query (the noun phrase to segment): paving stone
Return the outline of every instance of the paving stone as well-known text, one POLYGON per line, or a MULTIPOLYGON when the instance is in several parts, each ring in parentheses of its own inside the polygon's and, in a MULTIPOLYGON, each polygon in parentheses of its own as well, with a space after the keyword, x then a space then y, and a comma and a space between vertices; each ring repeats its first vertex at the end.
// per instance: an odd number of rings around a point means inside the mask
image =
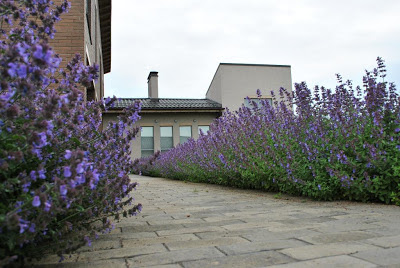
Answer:
POLYGON ((142 215, 142 218, 147 221, 158 221, 160 223, 164 221, 165 220, 169 220, 173 219, 170 215, 160 214, 158 215, 142 215))
MULTIPOLYGON (((52 264, 56 264, 60 263, 60 258, 58 255, 52 254, 51 255, 47 255, 38 261, 31 262, 33 263, 31 264, 40 265, 52 264)), ((73 263, 77 261, 79 254, 70 254, 72 255, 67 255, 63 256, 64 258, 63 262, 61 263, 73 263)))
POLYGON ((149 268, 182 268, 182 266, 178 264, 167 264, 165 265, 161 265, 149 266, 149 268))
POLYGON ((128 222, 127 219, 124 219, 124 220, 117 223, 116 222, 116 227, 121 228, 129 226, 144 226, 148 225, 147 221, 144 220, 140 218, 141 219, 134 218, 136 219, 131 218, 130 217, 128 222))
POLYGON ((259 221, 255 222, 247 223, 236 224, 232 224, 220 226, 223 228, 230 231, 246 229, 247 229, 266 228, 272 226, 282 225, 284 224, 274 222, 270 222, 259 221))
POLYGON ((400 247, 400 235, 396 235, 398 236, 393 236, 381 237, 370 239, 363 241, 363 242, 375 245, 386 248, 396 247, 400 247))
POLYGON ((103 250, 112 249, 121 248, 121 242, 119 241, 120 239, 116 240, 111 240, 93 241, 91 246, 85 246, 80 248, 77 252, 83 252, 92 251, 103 250))
POLYGON ((308 245, 302 241, 291 239, 286 240, 279 240, 262 242, 246 243, 239 243, 230 245, 222 246, 218 246, 223 252, 229 255, 234 255, 246 253, 263 251, 268 250, 291 248, 308 245))
POLYGON ((278 222, 275 223, 277 224, 271 224, 264 228, 272 232, 286 232, 297 231, 295 232, 302 230, 307 229, 320 230, 318 229, 325 226, 325 223, 317 223, 299 224, 298 225, 294 224, 286 224, 278 222))
POLYGON ((221 227, 227 225, 239 224, 243 224, 244 222, 244 221, 237 219, 224 219, 224 220, 212 222, 205 222, 205 221, 198 223, 193 223, 183 224, 184 227, 191 228, 209 226, 219 226, 221 227))
POLYGON ((137 216, 121 219, 111 234, 100 235, 99 239, 92 242, 92 248, 82 248, 79 253, 59 265, 57 256, 47 256, 39 267, 123 267, 127 264, 131 267, 158 267, 173 268, 185 266, 190 267, 208 267, 212 266, 233 267, 254 267, 274 265, 284 267, 374 267, 400 267, 399 259, 400 235, 400 212, 399 207, 381 204, 366 204, 346 201, 340 202, 320 202, 287 196, 281 199, 275 199, 274 194, 251 190, 244 190, 215 185, 190 183, 158 178, 131 176, 142 185, 135 192, 135 199, 143 205, 143 211, 137 216))
POLYGON ((323 216, 319 216, 321 217, 300 218, 292 219, 281 219, 276 222, 280 222, 286 225, 308 225, 318 223, 323 223, 327 222, 336 221, 336 219, 329 217, 323 216))
POLYGON ((180 235, 174 235, 159 237, 152 238, 134 239, 122 239, 122 244, 124 248, 133 247, 139 247, 143 245, 159 244, 166 243, 170 243, 188 241, 199 240, 199 238, 193 234, 184 234, 180 235))
MULTIPOLYGON (((204 222, 204 220, 200 218, 187 217, 184 219, 179 219, 165 220, 161 222, 164 224, 183 224, 196 223, 200 223, 204 222)), ((158 221, 150 221, 152 220, 148 221, 149 225, 158 225, 161 223, 158 221)))
POLYGON ((182 263, 183 267, 188 268, 193 268, 200 267, 198 268, 209 267, 262 267, 269 266, 274 264, 278 264, 291 262, 295 261, 289 257, 274 251, 264 251, 266 252, 261 252, 230 256, 219 258, 208 258, 204 260, 185 262, 182 263))
POLYGON ((277 222, 277 218, 278 219, 282 221, 287 220, 292 220, 297 219, 297 218, 290 215, 286 215, 275 212, 270 212, 272 213, 259 213, 247 216, 248 217, 239 217, 246 222, 252 223, 250 222, 264 221, 262 220, 273 222, 277 222))
POLYGON ((271 268, 308 268, 312 267, 335 268, 340 267, 363 268, 372 268, 377 266, 371 263, 346 255, 339 255, 341 256, 336 256, 317 259, 305 261, 289 263, 287 264, 275 265, 269 267, 271 268))
POLYGON ((374 246, 360 243, 352 242, 346 243, 333 243, 318 245, 311 245, 293 248, 284 249, 279 251, 289 256, 299 260, 304 260, 325 257, 329 256, 350 254, 358 252, 377 248, 374 246))
POLYGON ((166 243, 167 248, 172 251, 172 250, 176 250, 183 249, 205 247, 220 246, 233 244, 240 243, 249 244, 249 242, 243 238, 239 237, 224 237, 226 238, 208 239, 203 239, 187 241, 182 241, 172 242, 166 243))
POLYGON ((185 228, 181 228, 170 230, 165 230, 157 231, 156 233, 160 236, 172 235, 190 233, 206 232, 215 231, 223 231, 224 229, 220 227, 216 226, 203 226, 205 227, 185 228))
POLYGON ((168 251, 162 244, 154 244, 152 245, 142 245, 139 247, 121 248, 119 249, 105 250, 90 252, 86 252, 80 253, 78 260, 80 262, 89 262, 99 260, 115 258, 121 258, 137 256, 138 255, 154 253, 168 251))
POLYGON ((95 261, 88 263, 74 262, 76 263, 59 263, 57 264, 36 266, 34 267, 41 268, 53 267, 70 268, 90 268, 94 267, 99 268, 111 268, 109 267, 116 268, 126 268, 126 264, 124 259, 110 259, 112 260, 107 260, 95 261))
MULTIPOLYGON (((374 237, 378 236, 377 235, 372 233, 361 231, 355 231, 353 232, 347 232, 335 233, 321 234, 313 236, 308 236, 300 237, 298 238, 302 240, 313 244, 320 244, 333 243, 350 241, 354 241, 366 239, 374 237)), ((399 242, 400 244, 400 240, 399 238, 399 242)))
POLYGON ((100 241, 120 241, 122 238, 127 239, 141 239, 154 238, 159 236, 154 232, 126 232, 128 233, 111 234, 100 236, 99 237, 97 240, 93 241, 93 243, 92 244, 97 242, 100 241))
POLYGON ((319 232, 324 233, 334 233, 341 232, 360 231, 367 231, 371 229, 377 228, 380 226, 375 223, 362 223, 355 221, 344 222, 336 221, 336 222, 319 226, 317 226, 313 229, 319 232))
POLYGON ((145 267, 153 265, 170 264, 174 264, 180 262, 210 258, 216 258, 226 256, 214 247, 211 248, 200 248, 196 250, 185 250, 173 251, 162 253, 158 253, 139 256, 133 258, 129 258, 127 261, 130 267, 145 267))
POLYGON ((141 232, 152 232, 162 230, 167 230, 185 227, 181 224, 160 224, 158 225, 150 225, 134 226, 130 226, 122 227, 122 233, 141 232))
POLYGON ((357 257, 376 264, 379 265, 393 265, 397 267, 400 267, 400 247, 396 247, 394 248, 390 248, 386 249, 378 248, 364 251, 351 255, 357 257))
POLYGON ((320 233, 313 230, 308 229, 304 229, 280 232, 273 232, 269 231, 266 229, 258 229, 241 235, 245 238, 253 242, 258 242, 271 241, 285 239, 293 238, 297 238, 305 236, 308 236, 319 235, 320 233))

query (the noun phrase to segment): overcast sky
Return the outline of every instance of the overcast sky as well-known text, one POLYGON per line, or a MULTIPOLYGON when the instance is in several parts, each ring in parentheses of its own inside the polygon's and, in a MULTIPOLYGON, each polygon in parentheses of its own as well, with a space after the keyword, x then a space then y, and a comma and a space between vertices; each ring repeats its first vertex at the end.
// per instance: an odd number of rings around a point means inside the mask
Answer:
POLYGON ((159 71, 159 98, 204 98, 219 63, 246 63, 291 65, 293 83, 306 81, 309 86, 320 85, 335 87, 335 73, 340 73, 344 78, 353 80, 354 84, 362 84, 362 77, 365 69, 370 69, 376 66, 376 57, 381 55, 386 61, 389 81, 394 81, 399 89, 400 83, 400 0, 394 0, 344 0, 210 0, 113 0, 112 5, 112 63, 111 72, 105 76, 105 95, 121 97, 147 97, 147 76, 150 71, 159 71))

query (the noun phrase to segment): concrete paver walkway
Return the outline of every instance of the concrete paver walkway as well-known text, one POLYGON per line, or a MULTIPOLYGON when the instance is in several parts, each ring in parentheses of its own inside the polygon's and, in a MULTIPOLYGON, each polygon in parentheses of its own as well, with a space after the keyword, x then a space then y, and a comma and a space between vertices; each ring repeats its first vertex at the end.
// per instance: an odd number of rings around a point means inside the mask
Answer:
MULTIPOLYGON (((235 189, 213 185, 188 183, 158 178, 132 176, 140 185, 134 193, 136 201, 143 204, 143 211, 137 216, 122 220, 111 234, 103 235, 89 247, 83 248, 59 266, 72 267, 226 267, 400 267, 400 207, 380 204, 367 204, 348 202, 318 202, 307 199, 283 196, 257 191, 235 189)), ((52 255, 41 262, 43 266, 53 266, 58 259, 52 255)))

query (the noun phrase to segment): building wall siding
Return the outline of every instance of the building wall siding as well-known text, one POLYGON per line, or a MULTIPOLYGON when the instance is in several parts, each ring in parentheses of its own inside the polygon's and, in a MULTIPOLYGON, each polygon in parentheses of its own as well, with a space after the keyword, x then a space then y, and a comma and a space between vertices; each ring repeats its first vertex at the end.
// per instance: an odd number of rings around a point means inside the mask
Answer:
MULTIPOLYGON (((65 67, 70 60, 78 53, 84 57, 84 42, 85 44, 84 35, 84 22, 85 18, 84 14, 85 6, 85 0, 74 0, 68 13, 64 13, 61 17, 61 21, 57 22, 55 27, 57 31, 53 40, 50 40, 50 43, 55 51, 57 53, 61 56, 62 60, 61 67, 65 67)), ((58 0, 54 3, 59 3, 62 1, 58 0)))
POLYGON ((219 103, 222 103, 222 97, 221 92, 222 84, 222 80, 221 78, 223 70, 220 69, 220 66, 219 66, 214 76, 212 81, 206 94, 206 98, 210 99, 219 103))
POLYGON ((220 64, 207 92, 207 97, 222 104, 222 107, 232 110, 236 110, 240 108, 246 97, 257 97, 256 92, 259 88, 264 98, 271 98, 271 91, 273 90, 277 95, 279 92, 279 88, 283 87, 292 92, 291 67, 289 66, 258 65, 224 64, 220 64))
MULTIPOLYGON (((99 65, 100 72, 100 76, 94 85, 96 100, 101 100, 104 96, 104 77, 102 61, 101 35, 100 30, 100 21, 98 0, 94 0, 90 1, 91 5, 90 9, 91 13, 91 30, 89 35, 89 23, 87 22, 86 9, 86 0, 75 0, 71 2, 71 7, 68 13, 63 14, 61 17, 61 21, 56 24, 56 29, 57 31, 54 39, 50 41, 50 43, 54 50, 61 56, 62 60, 61 67, 64 68, 76 54, 80 54, 84 63, 94 64, 95 63, 99 65)), ((56 4, 60 2, 60 0, 56 0, 56 4)))

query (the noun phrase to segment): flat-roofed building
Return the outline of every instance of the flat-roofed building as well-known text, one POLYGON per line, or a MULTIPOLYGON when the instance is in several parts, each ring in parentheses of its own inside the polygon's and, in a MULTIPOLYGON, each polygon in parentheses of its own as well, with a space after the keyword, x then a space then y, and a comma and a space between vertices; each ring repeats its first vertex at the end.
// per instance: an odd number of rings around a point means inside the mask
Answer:
POLYGON ((257 89, 261 90, 262 98, 272 100, 271 91, 278 95, 281 86, 291 92, 292 88, 291 71, 291 65, 254 64, 220 63, 213 78, 206 94, 206 98, 219 102, 225 108, 229 108, 229 110, 237 110, 244 102, 246 105, 246 97, 257 100, 257 89))

